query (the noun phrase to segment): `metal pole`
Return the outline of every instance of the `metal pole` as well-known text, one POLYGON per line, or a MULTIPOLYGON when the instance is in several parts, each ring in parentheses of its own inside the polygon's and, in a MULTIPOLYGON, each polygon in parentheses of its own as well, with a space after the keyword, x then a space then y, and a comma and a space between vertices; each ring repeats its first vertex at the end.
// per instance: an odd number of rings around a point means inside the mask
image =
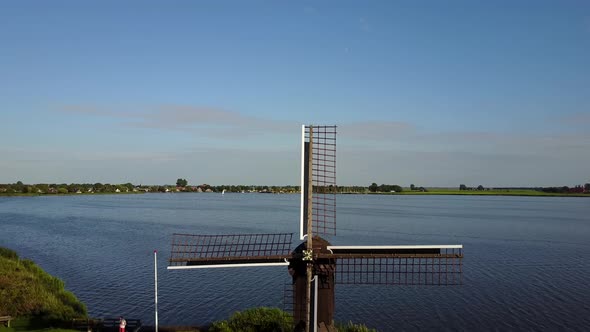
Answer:
POLYGON ((158 251, 154 250, 154 268, 155 288, 155 332, 158 332, 158 296, 157 277, 157 252, 158 251))
POLYGON ((318 331, 317 330, 318 308, 318 284, 319 280, 317 275, 315 275, 313 279, 314 284, 313 289, 314 287, 314 312, 313 329, 310 330, 314 332, 318 331))
MULTIPOLYGON (((308 201, 307 220, 308 218, 307 227, 307 251, 312 250, 312 239, 313 235, 312 218, 312 204, 313 182, 313 126, 309 126, 309 140, 308 159, 307 161, 309 170, 308 171, 308 201)), ((312 266, 312 260, 307 263, 306 275, 307 279, 306 292, 306 322, 305 331, 310 332, 311 330, 311 292, 312 266)))

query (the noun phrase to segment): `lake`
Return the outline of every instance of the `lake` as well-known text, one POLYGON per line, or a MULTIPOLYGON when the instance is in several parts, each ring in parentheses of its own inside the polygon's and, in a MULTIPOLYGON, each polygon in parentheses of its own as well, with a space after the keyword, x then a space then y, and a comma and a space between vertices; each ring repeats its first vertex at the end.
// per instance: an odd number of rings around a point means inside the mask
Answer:
MULTIPOLYGON (((590 198, 537 197, 337 195, 337 236, 328 238, 333 245, 440 244, 464 244, 463 286, 406 286, 336 285, 336 320, 344 322, 351 320, 383 331, 400 330, 588 330, 590 320, 590 198)), ((240 268, 197 270, 166 270, 172 232, 201 234, 290 232, 298 239, 299 195, 245 194, 196 194, 98 195, 84 196, 0 197, 0 245, 17 251, 21 257, 32 259, 48 272, 64 280, 67 288, 88 306, 90 316, 96 317, 119 316, 142 319, 145 324, 153 324, 153 250, 158 249, 159 315, 161 325, 197 325, 228 318, 232 312, 255 306, 282 306, 284 286, 291 281, 285 267, 240 268)))

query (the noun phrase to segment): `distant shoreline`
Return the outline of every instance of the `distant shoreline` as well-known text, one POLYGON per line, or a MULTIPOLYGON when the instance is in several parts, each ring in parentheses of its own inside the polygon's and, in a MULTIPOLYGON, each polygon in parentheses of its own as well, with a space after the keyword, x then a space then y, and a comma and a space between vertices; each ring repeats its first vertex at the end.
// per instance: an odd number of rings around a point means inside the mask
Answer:
MULTIPOLYGON (((548 193, 531 190, 500 190, 478 191, 443 190, 431 190, 426 192, 414 191, 390 192, 341 192, 335 194, 350 195, 397 195, 401 196, 405 195, 420 196, 444 195, 459 196, 509 196, 532 197, 583 197, 590 198, 590 193, 548 193)), ((0 197, 28 197, 51 196, 80 196, 103 195, 118 195, 141 194, 152 194, 157 193, 164 194, 161 192, 122 192, 118 193, 110 192, 104 193, 76 193, 56 194, 34 193, 0 193, 0 197)), ((263 194, 299 194, 299 192, 285 193, 272 193, 268 192, 263 194)), ((185 194, 189 192, 170 192, 167 194, 185 194)), ((216 192, 204 192, 198 194, 220 194, 216 192)), ((237 193, 232 193, 228 192, 228 194, 239 194, 237 193)))
MULTIPOLYGON (((379 193, 365 193, 368 195, 412 195, 416 196, 427 195, 443 195, 466 196, 510 196, 533 197, 585 197, 590 198, 590 194, 566 193, 546 193, 532 190, 529 192, 522 192, 500 191, 436 191, 418 192, 414 191, 410 192, 404 191, 405 192, 385 193, 387 192, 379 193)), ((350 193, 354 195, 359 193, 350 193)))

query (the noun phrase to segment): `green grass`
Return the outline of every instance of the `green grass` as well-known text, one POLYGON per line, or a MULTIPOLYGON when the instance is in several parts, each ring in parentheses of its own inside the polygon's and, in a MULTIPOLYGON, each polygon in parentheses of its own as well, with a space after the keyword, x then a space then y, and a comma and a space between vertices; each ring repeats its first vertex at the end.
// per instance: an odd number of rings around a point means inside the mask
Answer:
MULTIPOLYGON (((0 314, 19 318, 30 317, 27 324, 42 324, 39 326, 60 326, 60 323, 69 321, 73 318, 82 318, 87 316, 86 306, 78 300, 71 292, 65 290, 63 281, 48 274, 32 261, 24 259, 20 259, 14 251, 0 247, 0 314)), ((20 320, 16 320, 14 326, 18 328, 20 320)))
POLYGON ((252 308, 239 312, 235 312, 228 320, 220 321, 213 323, 209 330, 211 332, 230 332, 234 331, 253 332, 290 331, 292 330, 293 322, 292 315, 277 308, 260 307, 258 308, 252 308))
POLYGON ((48 327, 47 323, 39 319, 32 318, 28 317, 21 317, 11 321, 11 328, 4 327, 0 327, 0 332, 19 332, 23 331, 36 332, 78 332, 80 331, 58 328, 48 327))
POLYGON ((350 321, 346 324, 341 324, 337 323, 336 326, 338 332, 378 332, 374 329, 368 328, 368 327, 362 324, 355 324, 350 321))
MULTIPOLYGON (((245 311, 236 312, 227 320, 214 322, 208 329, 209 332, 233 332, 237 331, 244 332, 264 332, 289 331, 293 331, 293 317, 289 313, 277 308, 260 307, 243 310, 245 311)), ((371 329, 361 324, 356 324, 349 322, 346 324, 336 324, 337 332, 376 332, 376 329, 371 329)))

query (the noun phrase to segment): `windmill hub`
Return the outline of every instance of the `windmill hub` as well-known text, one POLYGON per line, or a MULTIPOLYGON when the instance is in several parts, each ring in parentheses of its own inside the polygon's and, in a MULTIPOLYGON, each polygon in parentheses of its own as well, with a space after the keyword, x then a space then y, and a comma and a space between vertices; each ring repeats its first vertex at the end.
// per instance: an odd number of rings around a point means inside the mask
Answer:
POLYGON ((306 301, 305 294, 305 290, 307 286, 307 265, 312 263, 312 276, 316 276, 317 290, 314 294, 317 305, 322 310, 317 310, 317 325, 325 328, 320 328, 321 331, 332 331, 334 324, 333 320, 335 303, 334 292, 334 288, 336 261, 329 249, 330 243, 321 237, 313 236, 312 241, 312 248, 307 249, 307 242, 301 243, 292 253, 293 257, 290 261, 289 268, 289 273, 292 277, 294 296, 294 308, 293 312, 295 324, 306 320, 304 310, 306 301), (306 255, 313 253, 313 257, 310 261, 306 255))

